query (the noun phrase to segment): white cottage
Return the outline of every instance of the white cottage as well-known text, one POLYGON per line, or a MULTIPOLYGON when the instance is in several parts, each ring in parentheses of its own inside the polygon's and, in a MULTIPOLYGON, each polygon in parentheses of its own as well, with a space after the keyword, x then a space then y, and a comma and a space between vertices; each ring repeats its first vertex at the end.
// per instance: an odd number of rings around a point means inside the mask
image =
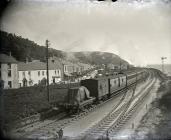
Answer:
MULTIPOLYGON (((18 64, 19 82, 20 87, 27 86, 32 86, 36 84, 39 84, 43 79, 47 79, 47 68, 46 63, 42 62, 39 61, 39 60, 35 60, 31 62, 22 63, 24 62, 22 62, 18 64)), ((52 60, 49 60, 49 84, 54 83, 60 82, 62 77, 61 68, 61 66, 59 64, 52 60)))
POLYGON ((4 89, 14 88, 18 88, 18 73, 17 62, 15 58, 10 55, 11 56, 9 56, 5 54, 0 54, 0 80, 2 80, 4 84, 4 89))

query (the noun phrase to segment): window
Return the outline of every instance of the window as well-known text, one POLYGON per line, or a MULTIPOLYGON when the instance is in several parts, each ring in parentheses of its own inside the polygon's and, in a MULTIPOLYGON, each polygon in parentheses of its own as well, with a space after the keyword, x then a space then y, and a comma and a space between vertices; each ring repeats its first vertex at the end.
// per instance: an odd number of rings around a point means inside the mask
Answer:
POLYGON ((31 72, 29 71, 28 70, 28 75, 32 76, 31 75, 31 72))
POLYGON ((8 70, 8 77, 11 77, 11 70, 8 70))
POLYGON ((8 65, 8 77, 11 77, 11 64, 10 63, 6 64, 8 65))
POLYGON ((12 88, 12 81, 8 81, 8 84, 9 88, 12 88))
POLYGON ((53 83, 55 83, 55 78, 53 78, 53 83))
POLYGON ((38 76, 40 76, 40 71, 38 71, 38 76))
POLYGON ((42 75, 44 76, 44 71, 42 71, 42 75))
POLYGON ((25 77, 25 72, 23 72, 23 77, 25 77))
POLYGON ((6 64, 8 65, 8 69, 11 69, 11 64, 10 63, 6 64))

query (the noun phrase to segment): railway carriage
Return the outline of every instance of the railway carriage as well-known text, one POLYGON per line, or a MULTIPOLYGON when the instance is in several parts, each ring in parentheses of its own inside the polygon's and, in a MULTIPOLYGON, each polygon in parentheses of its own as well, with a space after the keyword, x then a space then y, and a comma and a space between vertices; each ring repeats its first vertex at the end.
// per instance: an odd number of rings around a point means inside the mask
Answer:
POLYGON ((124 88, 126 85, 127 79, 126 75, 119 75, 119 81, 120 85, 119 86, 120 88, 124 88))
POLYGON ((127 82, 127 76, 122 74, 118 74, 120 75, 115 76, 117 75, 109 77, 108 79, 109 83, 109 93, 111 97, 111 94, 114 94, 118 91, 124 88, 125 86, 126 88, 127 82))
POLYGON ((109 93, 111 94, 117 91, 119 86, 119 77, 115 77, 117 76, 113 77, 115 76, 111 77, 107 80, 109 80, 109 93))
POLYGON ((102 99, 106 99, 108 97, 109 93, 109 89, 108 78, 104 77, 100 77, 102 78, 90 79, 82 80, 81 83, 81 85, 86 87, 90 92, 90 96, 95 97, 98 101, 102 99))

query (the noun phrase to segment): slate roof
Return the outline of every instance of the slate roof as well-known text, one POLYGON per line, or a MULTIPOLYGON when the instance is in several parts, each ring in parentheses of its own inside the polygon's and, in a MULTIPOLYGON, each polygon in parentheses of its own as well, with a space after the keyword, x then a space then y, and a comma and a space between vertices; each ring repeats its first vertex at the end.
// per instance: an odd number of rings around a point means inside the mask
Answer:
POLYGON ((14 57, 6 55, 7 54, 0 54, 0 63, 18 63, 16 59, 14 57))
MULTIPOLYGON (((38 61, 35 61, 26 63, 22 62, 18 63, 18 70, 21 71, 37 70, 46 70, 47 68, 46 64, 47 63, 38 61)), ((51 60, 47 61, 49 62, 49 70, 61 69, 61 66, 59 62, 54 62, 54 64, 51 60)))

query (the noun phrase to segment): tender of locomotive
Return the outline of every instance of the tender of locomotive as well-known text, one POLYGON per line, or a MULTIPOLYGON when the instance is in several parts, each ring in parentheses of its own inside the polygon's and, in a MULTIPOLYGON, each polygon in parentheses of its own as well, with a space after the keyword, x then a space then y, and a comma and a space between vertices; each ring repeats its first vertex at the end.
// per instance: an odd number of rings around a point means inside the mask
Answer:
POLYGON ((81 87, 77 87, 71 88, 68 90, 68 93, 66 97, 65 102, 61 104, 66 110, 79 110, 84 108, 84 107, 89 105, 93 103, 95 99, 96 98, 90 97, 90 93, 88 89, 86 87, 82 86, 81 87))

